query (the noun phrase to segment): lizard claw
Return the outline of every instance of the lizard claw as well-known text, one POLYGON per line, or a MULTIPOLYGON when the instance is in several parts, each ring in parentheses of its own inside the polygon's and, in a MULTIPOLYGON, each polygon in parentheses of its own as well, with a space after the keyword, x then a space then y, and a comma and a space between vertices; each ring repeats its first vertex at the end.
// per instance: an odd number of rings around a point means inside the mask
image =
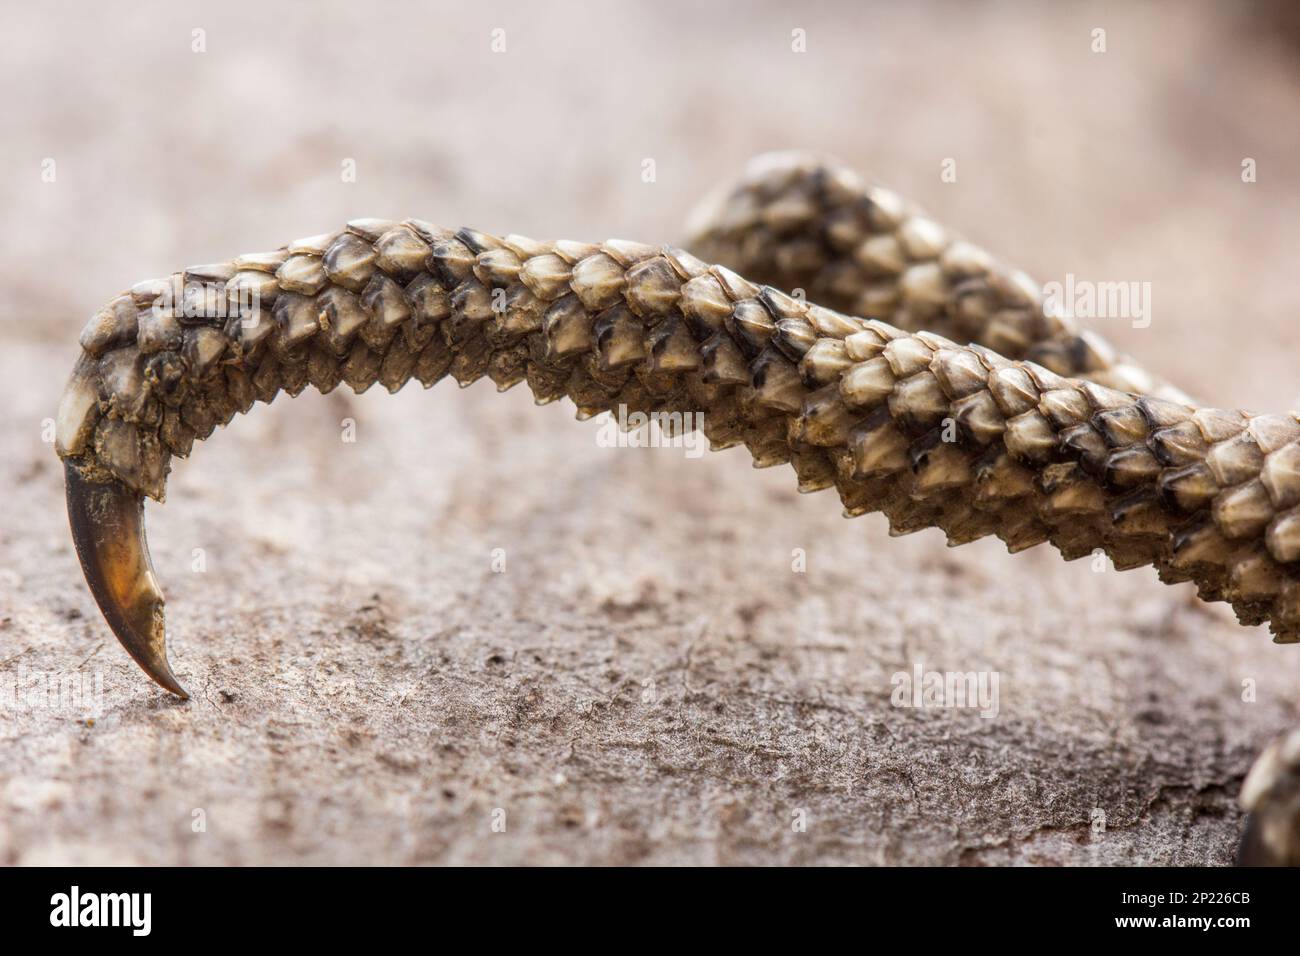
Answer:
POLYGON ((143 496, 117 480, 91 481, 73 461, 65 460, 66 498, 71 531, 85 578, 104 616, 121 644, 156 683, 185 700, 190 696, 171 671, 166 655, 164 601, 149 555, 144 526, 143 496))

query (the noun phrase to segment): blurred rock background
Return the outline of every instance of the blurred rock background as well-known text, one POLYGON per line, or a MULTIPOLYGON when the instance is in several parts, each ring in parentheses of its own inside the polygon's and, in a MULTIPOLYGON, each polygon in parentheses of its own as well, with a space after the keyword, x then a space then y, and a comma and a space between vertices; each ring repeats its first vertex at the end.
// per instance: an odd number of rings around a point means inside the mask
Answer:
POLYGON ((148 508, 153 556, 167 594, 173 666, 196 696, 180 705, 147 683, 107 631, 83 583, 66 530, 60 470, 45 433, 87 316, 131 282, 331 229, 356 216, 419 218, 537 236, 678 240, 692 202, 758 151, 798 147, 833 153, 925 204, 937 218, 1041 278, 1151 281, 1154 316, 1145 330, 1112 319, 1099 327, 1119 345, 1208 402, 1258 408, 1296 407, 1300 244, 1300 25, 1288 7, 1259 4, 350 4, 65 2, 2 8, 0 82, 0 378, 6 399, 0 439, 0 863, 1229 863, 1243 823, 1234 796, 1258 747, 1300 716, 1300 655, 1144 572, 1099 574, 1042 549, 1011 558, 993 541, 949 552, 937 531, 891 541, 879 516, 844 522, 833 494, 799 497, 788 469, 752 473, 743 451, 689 460, 678 449, 603 449, 567 407, 534 408, 523 389, 496 397, 491 386, 305 396, 258 409, 174 468, 168 505, 148 508), (924 668, 1000 674, 1000 714, 891 707, 892 674, 924 668), (75 678, 103 688, 99 714, 32 701, 29 689, 75 678), (791 573, 792 549, 806 549, 807 574, 791 573))

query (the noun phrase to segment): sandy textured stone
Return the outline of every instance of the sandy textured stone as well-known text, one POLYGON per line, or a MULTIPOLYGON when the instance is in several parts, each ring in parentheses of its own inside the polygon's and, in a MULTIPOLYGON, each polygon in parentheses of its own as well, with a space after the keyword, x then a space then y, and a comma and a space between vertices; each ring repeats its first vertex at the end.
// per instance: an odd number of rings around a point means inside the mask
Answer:
MULTIPOLYGON (((945 223, 985 223, 974 239, 1043 277, 1148 279, 1157 284, 1152 327, 1104 326, 1105 335, 1178 382, 1200 382, 1225 355, 1239 356, 1243 375, 1198 390, 1217 405, 1282 409, 1294 404, 1294 349, 1242 349, 1241 333, 1287 342, 1300 294, 1287 279, 1297 243, 1296 172, 1266 158, 1295 154, 1295 130, 1276 122, 1220 143, 1246 99, 1281 117, 1298 106, 1286 47, 1262 45, 1251 23, 1108 9, 1115 62, 1087 53, 1092 14, 1044 9, 802 15, 810 53, 790 55, 788 17, 696 9, 698 41, 716 37, 736 64, 762 63, 762 97, 750 71, 685 59, 628 111, 624 83, 590 84, 589 60, 553 58, 574 15, 518 10, 507 19, 511 52, 493 57, 481 23, 414 14, 403 31, 383 30, 390 97, 327 70, 379 24, 362 8, 322 11, 319 42, 309 51, 273 23, 249 34, 238 10, 205 13, 209 50, 200 59, 170 21, 141 17, 112 45, 114 9, 12 12, 13 54, 0 68, 10 87, 39 72, 46 92, 16 103, 14 155, 57 159, 57 183, 41 183, 34 163, 0 179, 0 198, 23 230, 0 234, 0 372, 9 404, 0 424, 0 692, 33 675, 102 675, 105 707, 92 728, 74 712, 0 702, 0 862, 1226 863, 1243 825, 1234 796, 1253 757, 1271 735, 1296 722, 1297 654, 1139 571, 1121 575, 1043 552, 1010 557, 991 541, 948 552, 937 532, 890 540, 879 517, 844 522, 833 495, 797 496, 787 471, 753 472, 742 450, 690 460, 678 449, 604 449, 565 404, 536 409, 521 390, 498 397, 491 386, 304 396, 258 410, 174 470, 172 504, 148 510, 154 560, 167 588, 174 664, 196 699, 177 705, 145 680, 108 634, 79 575, 62 512, 62 479, 41 422, 54 416, 80 327, 98 305, 143 276, 328 228, 370 210, 542 235, 675 237, 699 192, 772 142, 829 147, 923 201, 945 223), (1000 716, 891 707, 891 676, 918 663, 944 670, 998 670, 1000 716), (576 152, 566 125, 549 123, 548 90, 581 88, 588 121, 607 123, 600 145, 576 152), (83 128, 59 127, 41 116, 83 114, 52 99, 87 70, 110 79, 83 128), (1185 49, 1209 43, 1241 64, 1189 99, 1185 49), (807 105, 856 62, 858 121, 843 125, 807 105), (171 116, 168 163, 140 164, 139 116, 171 116), (265 82, 294 110, 249 111, 224 92, 265 82), (37 287, 78 229, 78 283, 37 287), (945 71, 916 71, 906 55, 921 39, 945 71), (526 157, 499 148, 503 129, 536 137, 526 157), (1240 183, 1236 153, 1260 157, 1260 183, 1240 183), (1014 63, 988 67, 1009 34, 1020 38, 1014 63), (957 153, 959 183, 939 182, 938 158, 957 153), (339 183, 340 157, 357 159, 357 183, 339 183), (640 181, 643 156, 658 158, 658 183, 640 181), (807 574, 791 573, 792 548, 807 548, 807 574), (340 442, 343 418, 357 421, 356 443, 340 442), (684 137, 708 131, 709 150, 691 150, 684 137), (1094 810, 1105 812, 1106 834, 1089 838, 1094 810), (152 51, 138 62, 119 56, 124 44, 152 51), (506 573, 492 573, 492 549, 505 548, 506 573), (1242 703, 1242 680, 1255 680, 1256 703, 1242 703), (959 135, 934 118, 965 116, 959 135), (933 16, 961 21, 936 35, 933 16)), ((600 28, 646 37, 610 68, 626 80, 676 43, 678 26, 645 13, 619 12, 600 28)))

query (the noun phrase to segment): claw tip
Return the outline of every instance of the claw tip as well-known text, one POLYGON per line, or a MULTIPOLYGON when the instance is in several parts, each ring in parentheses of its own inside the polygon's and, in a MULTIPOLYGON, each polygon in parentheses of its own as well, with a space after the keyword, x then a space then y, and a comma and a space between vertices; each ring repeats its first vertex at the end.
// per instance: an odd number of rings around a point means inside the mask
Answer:
POLYGON ((164 600, 151 564, 144 530, 143 496, 115 479, 95 481, 87 478, 78 465, 69 459, 65 464, 68 514, 76 550, 91 592, 118 640, 153 681, 184 700, 190 697, 171 670, 166 654, 164 600))

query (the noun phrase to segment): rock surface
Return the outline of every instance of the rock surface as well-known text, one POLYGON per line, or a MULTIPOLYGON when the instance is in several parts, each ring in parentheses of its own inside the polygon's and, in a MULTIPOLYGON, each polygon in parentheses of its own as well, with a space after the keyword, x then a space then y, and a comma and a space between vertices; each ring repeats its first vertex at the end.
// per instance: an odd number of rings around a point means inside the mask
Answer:
POLYGON ((945 7, 847 13, 696 6, 688 10, 470 9, 385 22, 358 6, 315 4, 308 20, 251 19, 257 7, 188 11, 161 4, 5 10, 5 87, 31 90, 11 103, 0 184, 0 375, 7 403, 0 431, 0 863, 663 863, 1218 864, 1230 862, 1243 822, 1234 797, 1257 749, 1299 718, 1300 648, 1280 647, 1150 574, 1063 563, 1043 548, 1013 558, 992 541, 948 551, 937 531, 891 541, 879 516, 844 522, 833 494, 798 497, 790 470, 752 471, 743 450, 691 459, 681 448, 606 448, 562 406, 534 408, 523 390, 496 396, 490 385, 279 399, 214 437, 173 472, 168 505, 148 509, 154 560, 167 594, 173 665, 195 698, 178 704, 145 681, 102 623, 73 557, 48 428, 86 316, 132 281, 321 231, 355 216, 407 216, 538 235, 676 240, 693 199, 760 149, 802 147, 832 151, 927 205, 937 217, 1040 277, 1151 281, 1151 327, 1105 319, 1104 333, 1207 401, 1263 408, 1294 407, 1300 176, 1293 35, 1276 27, 1267 8, 945 7), (916 669, 997 674, 997 710, 893 707, 895 677, 916 669), (1227 355, 1240 363, 1235 380, 1206 380, 1206 369, 1227 355), (944 159, 957 159, 957 183, 940 181, 944 159), (1258 183, 1241 182, 1246 157, 1257 160, 1258 183), (1107 53, 1090 52, 1096 27, 1106 29, 1107 53), (807 53, 790 51, 794 29, 806 30, 807 53))

